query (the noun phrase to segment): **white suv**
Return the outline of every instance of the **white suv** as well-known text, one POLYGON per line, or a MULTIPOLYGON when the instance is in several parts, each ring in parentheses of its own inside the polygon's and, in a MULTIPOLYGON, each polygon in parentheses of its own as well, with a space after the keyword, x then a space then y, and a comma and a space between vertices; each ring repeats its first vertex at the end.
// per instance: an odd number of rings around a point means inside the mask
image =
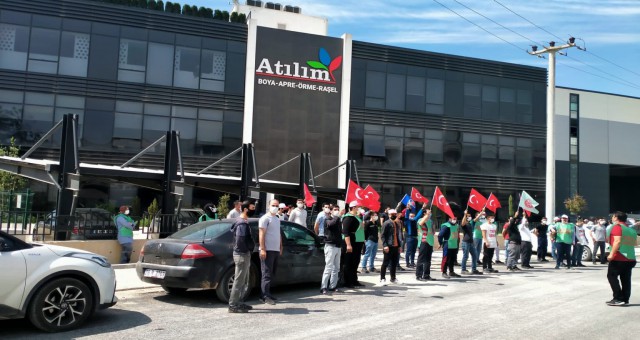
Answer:
POLYGON ((27 317, 33 325, 42 330, 49 332, 65 331, 78 327, 96 310, 111 307, 118 301, 115 295, 116 282, 115 273, 107 259, 99 255, 76 249, 58 246, 26 243, 0 230, 0 267, 2 271, 0 278, 0 319, 11 319, 27 317))

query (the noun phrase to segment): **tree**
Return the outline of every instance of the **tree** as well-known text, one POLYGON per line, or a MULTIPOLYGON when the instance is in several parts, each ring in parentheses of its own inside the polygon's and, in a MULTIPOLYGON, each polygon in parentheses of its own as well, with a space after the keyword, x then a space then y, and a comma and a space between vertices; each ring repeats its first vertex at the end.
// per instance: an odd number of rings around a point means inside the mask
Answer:
POLYGON ((151 217, 155 216, 160 209, 158 204, 157 199, 154 198, 154 199, 150 205, 148 206, 147 211, 151 217))
MULTIPOLYGON (((21 176, 9 173, 10 172, 0 171, 0 191, 15 191, 23 189, 28 186, 28 180, 21 176)), ((15 143, 15 139, 12 137, 10 141, 10 145, 0 147, 0 156, 19 157, 19 147, 15 143)))
POLYGON ((575 193, 572 197, 565 199, 564 204, 566 209, 573 215, 578 215, 583 212, 587 210, 588 206, 587 201, 584 199, 585 198, 577 193, 575 193))
POLYGON ((509 195, 508 203, 509 217, 514 216, 515 212, 513 204, 513 196, 511 195, 509 195))
POLYGON ((229 206, 230 196, 229 194, 225 194, 220 197, 217 208, 218 216, 221 218, 225 218, 229 212, 230 211, 229 206))

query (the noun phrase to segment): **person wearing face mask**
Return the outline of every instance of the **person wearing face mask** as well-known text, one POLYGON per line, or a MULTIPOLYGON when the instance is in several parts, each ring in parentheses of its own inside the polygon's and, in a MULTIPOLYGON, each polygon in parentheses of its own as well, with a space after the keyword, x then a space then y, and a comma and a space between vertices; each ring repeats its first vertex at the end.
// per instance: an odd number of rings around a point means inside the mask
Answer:
POLYGON ((296 203, 296 208, 291 211, 289 215, 288 221, 290 221, 301 225, 305 227, 306 229, 307 225, 307 212, 305 209, 305 204, 303 199, 298 199, 296 203))
POLYGON ((255 245, 248 222, 248 218, 252 217, 255 212, 255 204, 250 201, 245 201, 241 203, 242 214, 236 220, 230 229, 234 239, 233 256, 235 267, 235 272, 233 285, 230 294, 228 311, 231 313, 245 313, 253 308, 244 303, 243 299, 248 288, 251 259, 251 255, 254 249, 255 245))
POLYGON ((605 251, 606 231, 606 222, 604 218, 599 218, 598 223, 593 227, 591 235, 594 243, 594 251, 592 257, 592 262, 595 266, 596 262, 596 255, 599 248, 600 252, 600 263, 605 265, 606 261, 605 251))
POLYGON ((360 258, 365 239, 364 234, 364 228, 362 219, 358 213, 361 203, 357 201, 352 201, 349 205, 349 212, 345 214, 342 219, 342 232, 344 239, 344 250, 345 254, 344 273, 344 286, 347 288, 360 288, 365 287, 358 280, 358 267, 360 263, 360 258))
POLYGON ((280 220, 277 216, 279 208, 279 201, 273 198, 269 203, 268 213, 261 217, 258 224, 259 228, 259 255, 261 263, 261 301, 267 304, 275 305, 275 299, 271 294, 270 288, 276 271, 279 256, 282 255, 283 246, 282 237, 280 230, 280 220))
POLYGON ((461 229, 463 233, 462 246, 463 253, 461 267, 461 274, 470 274, 481 275, 482 273, 477 270, 478 254, 473 243, 473 234, 477 224, 481 216, 481 212, 476 213, 476 217, 472 219, 471 215, 465 210, 463 219, 461 223, 461 229), (472 271, 470 272, 466 269, 467 261, 470 253, 471 255, 471 267, 472 271))
POLYGON ((518 225, 520 225, 520 218, 518 218, 520 212, 521 211, 517 210, 514 216, 509 219, 506 229, 506 233, 509 235, 508 248, 507 269, 510 271, 520 271, 521 269, 517 265, 517 260, 520 254, 522 239, 520 235, 520 231, 518 225))
POLYGON ((121 246, 121 254, 120 263, 122 264, 129 263, 131 257, 133 242, 133 230, 136 224, 133 220, 129 215, 130 211, 128 207, 123 205, 119 209, 119 214, 115 218, 115 223, 119 232, 117 237, 118 241, 121 246))
POLYGON ((443 247, 443 256, 441 265, 441 269, 443 278, 460 277, 460 275, 454 272, 454 265, 457 259, 459 240, 459 228, 456 216, 449 218, 449 221, 441 225, 440 231, 438 237, 440 247, 443 247), (446 273, 448 268, 448 274, 446 273))
POLYGON ((577 221, 575 226, 574 239, 574 243, 572 257, 572 267, 587 267, 582 264, 582 256, 584 247, 588 242, 586 236, 586 232, 582 221, 577 221))
POLYGON ((314 231, 318 236, 322 238, 324 237, 324 233, 325 223, 327 218, 331 218, 331 205, 328 203, 324 203, 322 212, 320 212, 317 216, 314 226, 314 231))
POLYGON ((403 251, 401 246, 402 242, 402 222, 397 217, 397 213, 395 209, 388 209, 389 220, 384 223, 381 234, 384 256, 380 272, 380 285, 385 286, 386 284, 386 271, 389 267, 391 278, 391 283, 399 284, 399 282, 396 278, 396 269, 400 253, 403 251))
POLYGON ((203 209, 205 213, 201 217, 200 215, 199 222, 213 220, 217 219, 217 209, 213 203, 209 203, 205 205, 203 209))
POLYGON ((418 261, 416 269, 416 280, 421 281, 434 281, 437 279, 430 277, 430 272, 431 262, 435 238, 434 238, 433 223, 431 219, 431 210, 427 210, 424 217, 419 220, 418 224, 420 228, 419 241, 420 240, 418 261))
POLYGON ((375 256, 377 252, 378 246, 379 218, 378 213, 374 211, 370 211, 367 216, 369 217, 364 223, 364 231, 366 240, 365 245, 364 252, 361 263, 361 268, 360 272, 363 273, 375 272, 374 264, 375 256))
POLYGON ((473 231, 473 245, 476 251, 477 257, 478 259, 477 264, 483 266, 483 261, 481 257, 482 252, 483 248, 483 239, 481 227, 486 221, 486 214, 483 210, 480 214, 478 221, 475 223, 473 231))
POLYGON ((340 208, 336 206, 331 209, 331 213, 324 219, 324 228, 323 233, 325 241, 324 251, 325 257, 325 266, 322 278, 320 291, 324 296, 337 291, 337 286, 339 281, 341 266, 343 261, 342 257, 342 227, 340 215, 340 208))
POLYGON ((424 209, 426 209, 426 204, 423 204, 422 209, 416 209, 414 201, 410 201, 407 206, 404 217, 404 223, 406 232, 405 235, 406 247, 405 260, 407 268, 415 268, 415 253, 417 249, 418 239, 418 228, 417 223, 423 215, 424 209))
POLYGON ((538 245, 537 250, 537 258, 539 262, 549 262, 546 259, 548 243, 547 238, 548 225, 547 224, 547 218, 543 217, 540 224, 533 230, 534 233, 537 238, 538 245))
POLYGON ((483 258, 483 272, 492 273, 496 273, 499 271, 493 269, 492 264, 492 260, 494 252, 498 247, 497 239, 496 234, 497 230, 497 226, 494 221, 495 217, 492 215, 488 215, 486 221, 486 222, 481 225, 483 240, 484 255, 483 258))

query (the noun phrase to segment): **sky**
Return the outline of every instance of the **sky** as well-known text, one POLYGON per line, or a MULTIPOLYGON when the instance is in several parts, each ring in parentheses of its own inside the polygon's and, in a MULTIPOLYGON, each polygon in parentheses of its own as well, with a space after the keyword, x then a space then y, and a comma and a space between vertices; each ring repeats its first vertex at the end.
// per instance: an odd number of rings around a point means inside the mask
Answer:
MULTIPOLYGON (((469 57, 547 68, 549 60, 530 55, 526 52, 535 44, 541 49, 551 41, 555 41, 557 46, 565 43, 572 35, 583 50, 572 48, 565 50, 567 56, 557 56, 556 73, 556 85, 560 86, 636 97, 640 97, 640 0, 406 0, 402 1, 306 0, 276 1, 284 5, 300 6, 303 14, 328 18, 329 36, 339 37, 344 33, 351 33, 354 40, 469 57)), ((229 0, 189 0, 190 4, 230 11, 233 2, 229 0)))

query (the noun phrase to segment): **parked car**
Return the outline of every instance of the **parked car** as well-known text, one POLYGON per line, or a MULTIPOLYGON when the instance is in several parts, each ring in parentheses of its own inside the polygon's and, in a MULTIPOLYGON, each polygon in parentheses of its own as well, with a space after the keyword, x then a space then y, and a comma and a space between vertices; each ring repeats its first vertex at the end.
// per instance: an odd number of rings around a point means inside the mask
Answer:
POLYGON ((190 225, 194 224, 198 222, 200 217, 204 214, 204 210, 197 208, 181 208, 178 217, 178 230, 182 229, 190 225))
MULTIPOLYGON (((160 285, 169 293, 179 293, 191 288, 204 289, 215 289, 218 298, 227 303, 233 282, 235 270, 232 253, 233 237, 230 228, 235 220, 225 219, 221 220, 200 222, 183 229, 164 239, 150 240, 144 245, 136 265, 137 275, 142 281, 160 285)), ((303 226, 290 222, 281 221, 281 234, 283 241, 283 255, 279 258, 277 270, 273 284, 277 285, 307 282, 320 282, 325 264, 323 249, 324 245, 318 237, 303 226)), ((253 254, 250 272, 249 287, 244 298, 259 284, 260 263, 256 244, 253 254)), ((258 240, 258 219, 248 219, 254 239, 258 240)))
POLYGON ((55 210, 46 216, 44 220, 38 222, 35 228, 32 232, 34 241, 50 241, 54 239, 54 233, 59 232, 69 232, 69 239, 73 240, 110 239, 115 239, 117 236, 117 229, 114 222, 113 215, 106 210, 99 208, 77 208, 73 216, 62 216, 58 217, 55 210))
POLYGON ((27 317, 35 327, 48 332, 65 331, 79 327, 97 310, 113 306, 117 301, 115 295, 116 281, 115 272, 106 258, 96 254, 80 250, 58 246, 26 243, 0 230, 0 267, 2 271, 0 278, 0 319, 13 319, 27 317))
MULTIPOLYGON (((583 251, 582 257, 582 261, 592 261, 592 257, 594 248, 594 243, 592 237, 592 233, 591 229, 585 227, 585 235, 588 241, 588 244, 584 246, 583 251)), ((547 231, 547 254, 551 254, 552 245, 550 235, 550 227, 547 231)), ((532 242, 533 252, 537 254, 537 249, 538 245, 537 236, 532 237, 532 242)), ((607 241, 605 244, 605 255, 608 255, 609 244, 607 241)), ((598 249, 598 257, 600 256, 600 252, 598 249)))

